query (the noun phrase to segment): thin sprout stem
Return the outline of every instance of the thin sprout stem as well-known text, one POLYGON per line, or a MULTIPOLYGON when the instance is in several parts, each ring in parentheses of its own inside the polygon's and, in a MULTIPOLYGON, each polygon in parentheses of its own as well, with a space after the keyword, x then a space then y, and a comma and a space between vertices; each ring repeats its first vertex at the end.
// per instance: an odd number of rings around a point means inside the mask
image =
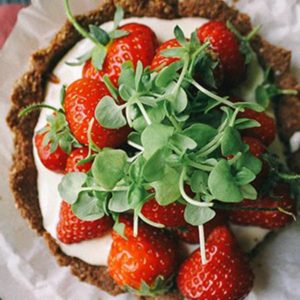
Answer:
POLYGON ((133 125, 130 115, 130 105, 127 105, 125 111, 125 113, 127 121, 129 127, 132 128, 133 126, 133 125))
POLYGON ((80 192, 81 191, 91 191, 106 192, 123 191, 127 191, 128 189, 128 187, 124 186, 117 186, 111 190, 109 190, 99 187, 85 187, 81 188, 80 192))
POLYGON ((202 265, 205 265, 207 262, 205 246, 205 240, 204 227, 203 225, 199 225, 198 228, 199 235, 200 249, 200 254, 202 262, 202 265))
POLYGON ((138 223, 139 215, 135 213, 134 212, 133 219, 133 236, 136 237, 137 237, 138 233, 138 223))
POLYGON ((193 199, 189 197, 186 193, 184 189, 184 178, 186 174, 186 170, 184 167, 183 169, 180 176, 179 183, 179 187, 181 195, 189 204, 194 205, 200 207, 211 207, 215 204, 212 203, 200 202, 193 199))
POLYGON ((38 104, 33 104, 26 107, 18 114, 19 117, 23 117, 30 113, 31 112, 35 110, 39 110, 43 108, 52 110, 58 113, 64 114, 63 112, 56 108, 52 106, 45 104, 40 103, 42 104, 36 103, 38 104))
POLYGON ((289 89, 284 89, 279 92, 283 95, 297 95, 298 93, 298 91, 297 90, 289 89))
POLYGON ((154 227, 159 228, 165 228, 165 225, 158 223, 152 221, 147 218, 141 213, 140 212, 139 216, 144 222, 154 227))
POLYGON ((137 149, 137 150, 144 151, 144 147, 140 145, 138 145, 138 144, 133 142, 129 140, 127 143, 129 144, 127 145, 129 145, 137 149))
POLYGON ((248 41, 248 42, 252 40, 255 35, 257 35, 257 34, 261 28, 261 25, 256 26, 246 37, 243 37, 243 39, 247 41, 248 41))
POLYGON ((99 47, 104 48, 106 48, 101 44, 91 35, 78 23, 76 19, 73 15, 70 7, 69 0, 64 0, 64 5, 66 13, 68 19, 79 33, 84 37, 90 40, 96 45, 99 47))
POLYGON ((140 101, 137 101, 136 103, 140 110, 148 126, 152 124, 152 122, 143 105, 140 101))

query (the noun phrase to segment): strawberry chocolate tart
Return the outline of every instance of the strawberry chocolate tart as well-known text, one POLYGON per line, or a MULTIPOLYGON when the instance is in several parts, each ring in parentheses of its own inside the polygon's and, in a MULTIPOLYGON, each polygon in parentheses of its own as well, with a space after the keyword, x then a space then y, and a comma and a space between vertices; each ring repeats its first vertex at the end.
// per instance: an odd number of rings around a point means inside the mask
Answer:
POLYGON ((73 274, 113 295, 128 292, 144 299, 244 299, 252 289, 255 276, 251 269, 251 252, 267 235, 293 222, 297 214, 296 202, 300 150, 289 153, 289 140, 300 128, 300 102, 297 82, 289 70, 291 53, 264 41, 258 34, 259 28, 252 28, 248 17, 229 7, 221 0, 186 1, 164 0, 106 0, 97 10, 74 18, 68 0, 64 0, 68 21, 48 47, 33 53, 29 70, 15 85, 8 122, 15 136, 15 151, 10 180, 17 207, 36 232, 43 236, 60 264, 71 268, 73 274))

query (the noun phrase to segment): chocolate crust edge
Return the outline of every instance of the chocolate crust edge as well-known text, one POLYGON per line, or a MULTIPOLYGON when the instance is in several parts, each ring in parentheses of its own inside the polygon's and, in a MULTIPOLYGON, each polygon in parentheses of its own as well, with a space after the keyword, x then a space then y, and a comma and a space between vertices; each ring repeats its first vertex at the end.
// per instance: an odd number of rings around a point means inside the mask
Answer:
MULTIPOLYGON (((15 204, 23 218, 27 220, 31 228, 44 237, 49 248, 61 266, 69 266, 72 273, 81 280, 92 284, 113 295, 125 292, 115 284, 108 274, 106 267, 92 266, 77 258, 68 256, 62 252, 58 244, 43 227, 42 217, 39 205, 37 186, 37 172, 34 162, 32 151, 33 147, 32 143, 33 133, 39 114, 35 113, 22 119, 18 118, 19 111, 28 104, 42 102, 44 97, 47 80, 56 64, 70 48, 78 42, 81 38, 74 28, 67 22, 51 41, 48 47, 37 51, 32 54, 28 70, 15 84, 11 98, 12 106, 6 120, 14 135, 14 147, 13 162, 10 173, 10 184, 15 200, 15 204)), ((127 17, 134 16, 148 16, 171 19, 178 17, 203 17, 209 19, 230 20, 243 35, 250 32, 252 28, 249 17, 228 6, 221 0, 142 0, 105 0, 97 10, 77 17, 78 21, 86 28, 90 23, 99 25, 113 19, 114 5, 120 5, 125 9, 127 17)), ((290 52, 282 48, 272 45, 258 36, 253 40, 252 45, 262 63, 271 67, 275 71, 277 84, 282 88, 289 89, 296 89, 300 92, 300 87, 295 78, 289 71, 291 56, 290 52)), ((289 139, 296 131, 300 131, 300 96, 284 96, 278 103, 275 108, 277 122, 280 136, 287 146, 289 139)), ((176 290, 167 294, 152 298, 144 297, 140 299, 175 300, 182 298, 176 290)), ((295 170, 300 170, 300 151, 289 155, 290 167, 295 170)))

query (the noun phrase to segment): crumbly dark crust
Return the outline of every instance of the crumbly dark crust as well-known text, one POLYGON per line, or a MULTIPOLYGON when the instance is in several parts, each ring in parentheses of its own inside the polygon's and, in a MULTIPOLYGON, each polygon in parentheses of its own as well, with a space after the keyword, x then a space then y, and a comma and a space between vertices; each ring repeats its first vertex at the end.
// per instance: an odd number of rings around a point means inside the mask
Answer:
MULTIPOLYGON (((82 38, 70 24, 66 23, 54 38, 48 47, 34 53, 31 58, 29 69, 16 83, 11 97, 12 105, 7 121, 14 135, 14 141, 15 149, 13 157, 13 163, 10 174, 10 183, 14 196, 16 205, 22 215, 36 232, 44 237, 50 249, 61 266, 70 266, 73 274, 77 276, 80 280, 88 282, 114 295, 124 292, 113 281, 108 274, 106 267, 92 266, 77 258, 71 257, 63 253, 57 243, 44 229, 39 204, 37 189, 37 172, 34 162, 32 151, 33 147, 32 142, 33 133, 38 117, 38 113, 32 114, 28 117, 20 119, 17 114, 23 107, 31 103, 42 102, 44 97, 46 83, 54 67, 68 50, 82 38)), ((99 25, 113 18, 115 4, 121 5, 126 11, 126 16, 148 16, 171 19, 177 17, 199 16, 210 19, 231 20, 241 33, 245 34, 251 31, 251 26, 249 17, 228 6, 221 0, 105 0, 97 10, 78 17, 78 21, 85 27, 91 23, 99 25)), ((253 47, 258 55, 261 62, 266 65, 271 66, 276 73, 276 81, 280 87, 288 89, 300 89, 295 77, 289 72, 291 53, 286 50, 270 44, 258 36, 253 42, 253 47)), ((288 96, 281 99, 276 108, 278 127, 282 140, 287 143, 293 133, 300 130, 300 96, 288 96)), ((290 166, 296 170, 300 170, 300 151, 290 155, 290 166)), ((158 300, 173 300, 182 298, 176 290, 166 295, 152 298, 158 300)))

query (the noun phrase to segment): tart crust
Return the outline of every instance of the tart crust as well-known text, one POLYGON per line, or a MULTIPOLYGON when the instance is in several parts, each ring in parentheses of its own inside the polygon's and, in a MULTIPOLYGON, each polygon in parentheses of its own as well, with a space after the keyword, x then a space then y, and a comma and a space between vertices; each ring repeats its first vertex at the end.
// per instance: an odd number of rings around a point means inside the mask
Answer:
MULTIPOLYGON (((14 146, 13 163, 10 173, 10 184, 15 200, 16 206, 21 214, 29 223, 32 229, 45 238, 49 248, 61 266, 69 266, 73 274, 81 280, 92 284, 113 295, 125 292, 112 281, 105 266, 92 266, 77 258, 64 254, 56 242, 44 228, 39 203, 37 189, 37 173, 32 152, 33 146, 32 141, 34 129, 39 116, 38 111, 23 119, 18 118, 19 111, 26 105, 43 101, 47 81, 51 76, 52 70, 68 50, 82 38, 68 21, 55 36, 48 47, 37 51, 32 54, 28 70, 15 84, 11 98, 12 106, 7 121, 14 135, 14 146)), ((104 0, 98 9, 85 15, 78 16, 77 20, 86 28, 90 23, 99 25, 113 19, 115 4, 121 5, 126 10, 126 17, 137 16, 146 16, 170 19, 174 18, 198 16, 209 19, 230 20, 243 35, 252 30, 249 17, 228 6, 221 0, 104 0)), ((289 89, 296 89, 300 92, 300 87, 295 78, 289 71, 291 56, 290 51, 274 46, 258 36, 253 40, 252 45, 262 63, 269 66, 275 71, 277 84, 282 88, 289 89)), ((284 96, 278 103, 275 109, 279 133, 282 140, 286 145, 293 133, 300 130, 300 96, 284 96)), ((291 155, 287 150, 290 167, 295 170, 300 170, 300 150, 291 155)), ((167 294, 153 298, 144 297, 140 299, 172 300, 183 299, 176 290, 167 294)))

